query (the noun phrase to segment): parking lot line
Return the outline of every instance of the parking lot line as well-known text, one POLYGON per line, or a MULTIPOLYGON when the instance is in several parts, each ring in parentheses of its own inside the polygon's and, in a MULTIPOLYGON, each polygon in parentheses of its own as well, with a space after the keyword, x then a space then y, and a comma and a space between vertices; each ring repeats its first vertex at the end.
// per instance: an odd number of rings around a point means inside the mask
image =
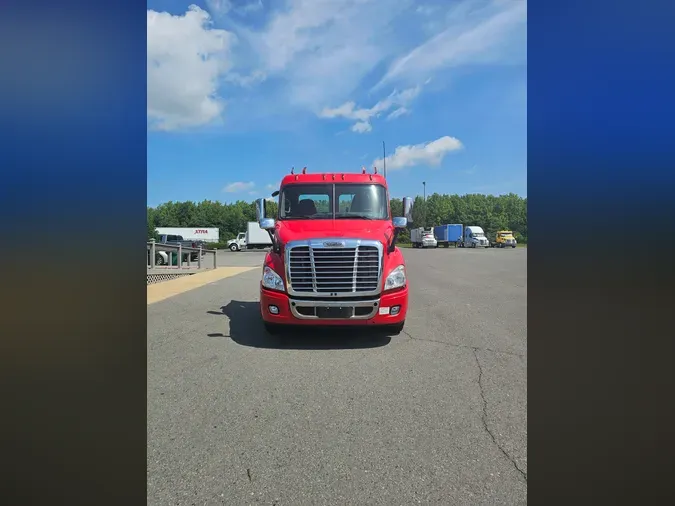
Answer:
POLYGON ((260 267, 223 267, 183 277, 177 279, 149 285, 147 287, 147 304, 149 305, 179 294, 189 291, 219 280, 253 270, 260 267))

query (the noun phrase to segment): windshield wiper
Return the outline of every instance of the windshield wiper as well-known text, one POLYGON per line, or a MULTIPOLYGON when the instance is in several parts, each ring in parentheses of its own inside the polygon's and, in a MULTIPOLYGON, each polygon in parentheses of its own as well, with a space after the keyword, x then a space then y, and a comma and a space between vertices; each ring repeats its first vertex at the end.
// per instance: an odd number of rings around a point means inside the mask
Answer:
POLYGON ((379 218, 374 218, 369 216, 361 215, 338 215, 334 217, 336 218, 334 219, 355 219, 372 220, 376 220, 379 218))
POLYGON ((321 219, 329 219, 332 217, 329 215, 305 215, 303 216, 286 216, 281 219, 284 220, 296 220, 300 219, 304 220, 321 219))

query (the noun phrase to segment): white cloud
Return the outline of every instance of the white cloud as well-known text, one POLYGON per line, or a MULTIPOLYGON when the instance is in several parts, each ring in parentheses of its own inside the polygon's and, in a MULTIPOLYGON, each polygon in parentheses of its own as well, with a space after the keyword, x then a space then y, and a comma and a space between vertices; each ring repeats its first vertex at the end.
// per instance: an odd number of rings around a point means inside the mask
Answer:
POLYGON ((264 9, 264 6, 262 0, 251 0, 242 4, 234 6, 232 0, 206 0, 206 4, 209 11, 216 17, 222 17, 231 12, 233 12, 242 16, 264 9))
POLYGON ((274 190, 278 189, 278 185, 272 184, 267 184, 266 187, 267 190, 274 190))
POLYGON ((192 4, 184 15, 177 16, 164 12, 147 11, 147 113, 151 128, 162 130, 172 130, 203 125, 211 122, 220 117, 224 107, 223 101, 218 95, 218 80, 231 68, 230 51, 236 37, 225 30, 212 28, 209 13, 192 4))
POLYGON ((351 128, 352 131, 358 133, 364 133, 372 131, 372 127, 369 122, 361 121, 363 122, 358 122, 354 124, 351 128))
POLYGON ((405 107, 399 107, 399 108, 395 110, 387 116, 387 119, 391 120, 410 113, 410 110, 405 107))
POLYGON ((352 126, 352 131, 360 133, 368 132, 372 130, 370 120, 389 110, 393 107, 398 107, 398 110, 403 109, 403 111, 395 115, 396 111, 388 116, 390 120, 409 111, 404 107, 420 94, 421 86, 417 86, 399 92, 395 90, 386 98, 378 102, 372 108, 357 108, 353 101, 346 102, 335 108, 324 108, 318 115, 322 118, 344 118, 352 120, 357 120, 358 122, 352 126))
POLYGON ((259 83, 265 80, 267 76, 261 71, 256 70, 247 75, 242 75, 235 72, 231 72, 227 74, 224 78, 225 81, 235 84, 242 87, 249 87, 259 83))
POLYGON ((243 15, 259 11, 265 8, 262 0, 253 0, 249 2, 236 9, 239 14, 243 15))
POLYGON ((315 112, 327 103, 343 100, 359 85, 363 77, 385 58, 393 55, 396 50, 395 40, 399 35, 387 27, 413 0, 400 0, 394 3, 374 0, 288 0, 287 7, 272 14, 269 23, 260 32, 240 25, 236 30, 238 34, 252 49, 251 60, 257 60, 262 71, 271 78, 277 78, 283 100, 293 106, 300 106, 315 112))
POLYGON ((206 4, 209 11, 215 16, 223 16, 227 14, 232 8, 232 2, 229 0, 206 0, 206 4))
POLYGON ((233 182, 224 187, 223 191, 227 193, 238 193, 253 189, 256 185, 252 182, 233 182))
POLYGON ((362 107, 349 100, 360 87, 384 76, 376 87, 384 90, 395 84, 399 90, 426 81, 439 69, 468 63, 501 62, 499 55, 526 55, 513 50, 513 33, 526 37, 520 23, 526 19, 526 0, 454 0, 445 4, 430 0, 418 4, 412 0, 287 0, 279 3, 256 0, 206 0, 209 12, 225 30, 213 28, 209 13, 192 5, 184 15, 178 16, 148 10, 148 117, 151 127, 168 130, 214 123, 222 116, 227 97, 227 118, 239 129, 264 121, 269 126, 273 117, 275 128, 296 128, 307 116, 295 114, 299 108, 326 118, 331 111, 338 117, 350 119, 352 131, 363 132, 373 130, 373 119, 382 116, 390 120, 410 113, 411 107, 401 92, 400 103, 388 96, 371 107, 362 107), (433 24, 432 35, 425 43, 422 38, 424 23, 433 24), (249 94, 253 86, 265 81, 264 93, 249 94), (250 22, 243 14, 256 12, 259 19, 250 22), (430 6, 437 10, 430 15, 415 15, 428 13, 430 6), (335 109, 325 107, 343 103, 335 109))
POLYGON ((438 7, 433 5, 421 5, 417 7, 416 11, 417 13, 422 15, 427 16, 432 14, 438 10, 438 7))
MULTIPOLYGON (((430 142, 414 145, 397 146, 393 155, 387 157, 387 169, 394 170, 421 165, 436 166, 440 165, 443 159, 448 153, 462 149, 463 145, 456 137, 445 136, 430 142)), ((373 165, 379 167, 383 166, 382 158, 374 160, 373 165)))
POLYGON ((427 75, 441 69, 471 63, 494 63, 512 56, 514 46, 510 42, 523 43, 515 48, 516 58, 522 60, 526 59, 526 51, 523 38, 518 39, 518 35, 526 35, 527 5, 526 0, 492 0, 486 5, 478 0, 466 0, 457 4, 447 12, 443 30, 392 63, 386 74, 373 89, 377 89, 386 83, 396 80, 410 81, 419 79, 420 75, 427 75))

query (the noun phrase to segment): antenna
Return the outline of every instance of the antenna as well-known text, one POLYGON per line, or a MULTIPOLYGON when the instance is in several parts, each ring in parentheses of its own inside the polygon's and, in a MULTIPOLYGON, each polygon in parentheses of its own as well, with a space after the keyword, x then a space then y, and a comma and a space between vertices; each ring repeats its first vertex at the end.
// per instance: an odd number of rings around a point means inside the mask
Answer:
POLYGON ((291 170, 291 175, 295 174, 294 173, 294 167, 292 167, 291 170))
POLYGON ((377 167, 375 166, 373 167, 374 171, 374 175, 375 174, 379 173, 377 171, 377 167))
POLYGON ((305 167, 307 166, 303 167, 302 172, 302 174, 306 174, 307 167, 305 167))
POLYGON ((366 170, 365 166, 362 166, 362 174, 366 174, 366 170))
POLYGON ((384 177, 386 180, 386 152, 385 143, 384 141, 382 142, 383 146, 383 165, 384 177))

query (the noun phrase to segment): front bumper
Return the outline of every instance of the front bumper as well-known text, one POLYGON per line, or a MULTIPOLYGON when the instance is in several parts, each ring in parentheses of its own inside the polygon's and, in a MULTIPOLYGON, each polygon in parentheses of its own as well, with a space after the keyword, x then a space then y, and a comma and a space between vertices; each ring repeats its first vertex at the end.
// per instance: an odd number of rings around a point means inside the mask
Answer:
MULTIPOLYGON (((261 286, 260 308, 262 317, 265 322, 276 324, 320 326, 360 326, 397 324, 405 320, 408 302, 408 286, 400 290, 378 296, 358 298, 363 300, 332 300, 327 298, 319 300, 302 300, 295 298, 290 298, 287 294, 269 290, 261 286), (352 308, 353 316, 349 318, 331 319, 317 316, 317 308, 333 307, 352 308), (396 306, 400 307, 396 314, 391 314, 391 308, 396 306), (278 309, 275 315, 270 309, 270 305, 278 309)), ((318 310, 319 314, 325 310, 318 310)))

